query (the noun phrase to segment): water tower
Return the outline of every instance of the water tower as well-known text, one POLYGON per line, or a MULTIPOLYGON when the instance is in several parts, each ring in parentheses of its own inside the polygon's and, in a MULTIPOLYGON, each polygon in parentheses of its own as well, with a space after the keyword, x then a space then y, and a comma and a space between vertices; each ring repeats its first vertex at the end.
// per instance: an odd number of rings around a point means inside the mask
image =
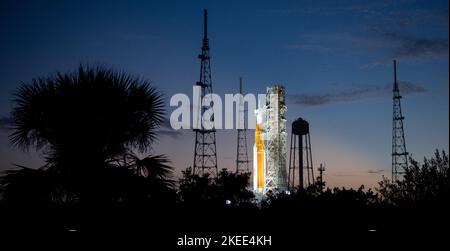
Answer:
POLYGON ((314 179, 313 166, 311 146, 309 128, 309 123, 305 120, 301 118, 297 118, 292 124, 291 141, 290 147, 289 166, 288 178, 289 182, 289 188, 294 189, 297 183, 300 189, 305 188, 305 182, 307 186, 308 186, 314 183, 314 179), (298 172, 298 176, 296 178, 296 172, 298 172))

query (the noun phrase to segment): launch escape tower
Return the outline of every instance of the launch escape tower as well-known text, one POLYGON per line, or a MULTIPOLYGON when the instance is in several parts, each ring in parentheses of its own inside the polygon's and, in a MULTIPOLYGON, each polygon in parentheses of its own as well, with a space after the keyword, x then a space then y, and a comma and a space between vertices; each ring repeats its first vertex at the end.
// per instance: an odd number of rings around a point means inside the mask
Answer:
POLYGON ((247 133, 245 123, 244 105, 243 100, 243 91, 242 78, 240 78, 240 93, 241 95, 239 99, 238 108, 237 106, 238 114, 238 133, 237 148, 236 169, 236 173, 240 173, 249 172, 249 163, 247 149, 247 133))
POLYGON ((396 60, 393 61, 394 71, 393 98, 393 119, 392 152, 392 181, 396 181, 402 176, 405 170, 408 166, 408 154, 406 150, 406 145, 405 141, 403 124, 404 116, 402 115, 401 104, 401 100, 402 96, 400 94, 397 79, 396 64, 396 60))
MULTIPOLYGON (((194 130, 195 134, 194 163, 193 173, 201 175, 209 174, 215 176, 218 174, 217 159, 215 127, 214 126, 205 128, 204 123, 209 123, 203 120, 203 115, 207 108, 201 105, 198 107, 194 107, 194 109, 199 109, 198 115, 198 120, 194 122, 197 125, 194 130)), ((204 33, 201 54, 198 56, 201 61, 200 80, 195 84, 200 87, 201 91, 198 104, 202 104, 203 100, 207 103, 212 100, 212 85, 210 61, 209 42, 207 34, 207 11, 205 8, 204 13, 204 33)), ((211 123, 214 123, 214 113, 211 117, 211 123)))
POLYGON ((311 144, 310 140, 309 127, 309 123, 301 118, 297 118, 292 124, 292 127, 290 149, 289 164, 288 179, 290 189, 295 189, 296 179, 295 175, 297 167, 298 171, 298 183, 299 189, 305 189, 305 180, 307 186, 308 186, 314 183, 314 177, 311 144), (306 177, 304 177, 304 173, 306 170, 306 177))

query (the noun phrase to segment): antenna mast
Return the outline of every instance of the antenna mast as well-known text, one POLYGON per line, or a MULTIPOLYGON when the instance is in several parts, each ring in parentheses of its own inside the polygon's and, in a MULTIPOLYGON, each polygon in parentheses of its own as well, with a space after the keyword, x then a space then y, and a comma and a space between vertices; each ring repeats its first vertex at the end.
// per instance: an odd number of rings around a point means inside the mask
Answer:
POLYGON ((397 73, 396 60, 393 61, 394 71, 393 99, 393 124, 392 147, 392 180, 393 182, 397 180, 404 174, 405 170, 408 166, 408 154, 406 150, 406 145, 405 141, 403 124, 404 116, 402 115, 401 104, 400 99, 401 101, 402 96, 400 95, 399 88, 397 81, 397 73))
POLYGON ((247 149, 247 135, 245 124, 245 116, 243 98, 243 93, 242 78, 240 78, 240 92, 239 103, 237 108, 238 112, 238 137, 237 148, 236 169, 236 173, 249 172, 249 163, 247 149))
MULTIPOLYGON (((203 126, 206 121, 203 121, 203 114, 208 109, 200 104, 204 101, 207 101, 204 103, 210 103, 211 99, 212 89, 209 43, 207 35, 207 11, 205 8, 204 13, 204 28, 202 48, 202 53, 198 56, 201 61, 200 80, 195 84, 201 88, 199 107, 193 109, 198 109, 198 121, 196 121, 197 125, 194 130, 195 134, 194 163, 193 174, 205 175, 208 174, 215 176, 218 174, 217 159, 216 138, 214 124, 212 125, 211 129, 207 129, 203 126)), ((212 123, 214 123, 214 113, 211 116, 212 123)))

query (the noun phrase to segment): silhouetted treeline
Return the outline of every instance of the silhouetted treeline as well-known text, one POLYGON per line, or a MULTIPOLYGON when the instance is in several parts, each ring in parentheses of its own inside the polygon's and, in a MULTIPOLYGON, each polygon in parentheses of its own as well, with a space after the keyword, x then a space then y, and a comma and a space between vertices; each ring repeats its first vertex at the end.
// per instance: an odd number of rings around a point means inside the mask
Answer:
POLYGON ((449 181, 448 154, 443 151, 441 153, 436 150, 435 155, 429 159, 425 158, 422 165, 410 157, 410 165, 402 178, 393 183, 385 178, 380 182, 375 192, 370 189, 365 191, 363 185, 358 190, 341 188, 323 189, 324 185, 319 182, 302 191, 296 191, 293 195, 280 194, 269 197, 263 204, 264 209, 270 211, 274 215, 287 211, 296 212, 297 217, 290 217, 289 221, 292 226, 302 226, 302 229, 319 231, 324 230, 346 230, 351 231, 358 230, 365 231, 369 230, 388 231, 448 231, 450 227, 448 212, 450 199, 449 194, 449 181))
MULTIPOLYGON (((67 230, 72 228, 80 230, 143 231, 189 232, 204 231, 259 231, 266 229, 281 231, 365 231, 373 230, 382 231, 449 231, 449 200, 448 155, 444 152, 436 152, 434 156, 420 164, 411 158, 411 164, 403 179, 393 183, 386 179, 382 181, 376 191, 366 190, 362 185, 359 189, 333 188, 325 188, 325 184, 317 182, 304 190, 297 190, 291 193, 270 194, 258 204, 253 194, 248 190, 249 174, 236 174, 222 170, 216 178, 193 175, 190 168, 183 172, 183 176, 179 181, 179 188, 164 192, 155 187, 153 192, 158 191, 160 198, 137 196, 128 186, 118 186, 117 189, 122 189, 122 199, 106 203, 104 198, 91 205, 57 200, 51 201, 41 196, 46 184, 38 170, 31 171, 37 176, 28 176, 26 184, 18 183, 10 177, 17 177, 17 172, 12 175, 10 171, 2 180, 5 185, 3 200, 1 204, 2 230, 67 230), (20 187, 19 192, 15 195, 12 190, 20 187), (8 178, 10 183, 4 183, 8 178)), ((126 177, 119 176, 117 182, 126 181, 126 177)), ((110 194, 106 193, 102 196, 109 198, 110 194)), ((148 181, 150 188, 153 181, 148 181)), ((144 194, 145 189, 138 194, 144 194)))
POLYGON ((149 155, 158 134, 158 129, 164 118, 162 95, 145 80, 101 67, 80 67, 76 72, 35 79, 29 84, 22 85, 15 94, 12 116, 13 127, 10 140, 13 145, 25 150, 33 146, 45 157, 45 165, 41 167, 26 167, 18 165, 0 175, 0 231, 45 230, 122 231, 208 232, 277 231, 406 231, 430 231, 449 230, 449 159, 447 153, 436 151, 434 156, 419 163, 412 159, 403 179, 392 183, 387 179, 383 179, 375 191, 363 189, 327 188, 325 183, 318 181, 305 189, 284 193, 270 193, 260 201, 249 189, 250 173, 235 174, 224 169, 215 177, 195 175, 188 167, 176 183, 169 160, 163 155, 149 155))

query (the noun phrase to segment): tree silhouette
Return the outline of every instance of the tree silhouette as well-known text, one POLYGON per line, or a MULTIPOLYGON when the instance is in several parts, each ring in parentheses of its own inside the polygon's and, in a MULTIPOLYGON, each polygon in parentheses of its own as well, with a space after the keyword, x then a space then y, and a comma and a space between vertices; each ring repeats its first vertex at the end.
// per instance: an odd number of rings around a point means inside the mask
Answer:
POLYGON ((403 178, 396 181, 392 182, 385 178, 380 182, 378 191, 385 201, 387 203, 398 205, 413 204, 415 205, 420 204, 439 203, 448 207, 450 187, 449 166, 449 155, 444 151, 440 152, 436 150, 433 157, 429 159, 425 157, 422 165, 412 158, 410 158, 410 165, 405 171, 403 178))
POLYGON ((31 84, 22 84, 14 96, 14 107, 12 113, 13 126, 9 141, 15 146, 24 150, 34 147, 42 152, 45 158, 45 165, 36 171, 22 166, 20 170, 7 172, 1 181, 4 186, 5 198, 20 197, 26 192, 43 191, 54 200, 90 202, 121 201, 126 196, 141 194, 149 189, 146 184, 151 184, 152 188, 170 189, 172 184, 169 178, 171 171, 166 156, 149 156, 140 160, 133 151, 143 153, 151 149, 151 145, 156 139, 158 126, 162 123, 164 114, 162 94, 152 87, 148 81, 103 67, 80 66, 76 72, 64 74, 59 73, 54 76, 33 79, 31 84), (41 188, 33 190, 41 184, 41 188))
POLYGON ((50 172, 46 172, 42 169, 33 169, 17 165, 20 169, 5 171, 6 175, 1 177, 0 176, 0 181, 3 186, 3 199, 16 204, 50 204, 52 201, 52 194, 58 190, 55 186, 55 182, 50 172))
POLYGON ((393 222, 398 221, 399 225, 403 225, 405 229, 419 229, 423 231, 432 231, 449 230, 450 218, 448 214, 450 201, 449 156, 445 151, 440 152, 436 150, 433 157, 429 158, 425 158, 422 164, 410 157, 409 166, 405 171, 403 178, 393 182, 385 178, 379 183, 378 192, 382 199, 382 203, 387 207, 391 208, 395 213, 391 213, 397 217, 397 219, 392 219, 393 222))
POLYGON ((253 193, 248 189, 250 176, 250 173, 230 173, 227 169, 223 169, 219 172, 218 176, 213 178, 208 175, 200 176, 192 173, 192 168, 188 167, 186 170, 182 171, 182 177, 179 181, 179 197, 182 202, 189 204, 208 203, 222 206, 226 205, 237 206, 241 203, 250 203, 254 197, 253 193))
POLYGON ((218 176, 214 178, 215 190, 215 196, 218 201, 229 205, 236 206, 242 203, 250 203, 254 197, 254 194, 248 189, 250 177, 250 173, 234 173, 230 172, 226 169, 223 169, 219 172, 218 176))
POLYGON ((182 171, 182 176, 179 180, 179 189, 178 196, 180 201, 189 204, 193 205, 206 202, 211 199, 212 195, 212 189, 213 183, 212 185, 213 180, 208 173, 203 176, 198 175, 193 173, 192 166, 185 169, 187 170, 182 171))

